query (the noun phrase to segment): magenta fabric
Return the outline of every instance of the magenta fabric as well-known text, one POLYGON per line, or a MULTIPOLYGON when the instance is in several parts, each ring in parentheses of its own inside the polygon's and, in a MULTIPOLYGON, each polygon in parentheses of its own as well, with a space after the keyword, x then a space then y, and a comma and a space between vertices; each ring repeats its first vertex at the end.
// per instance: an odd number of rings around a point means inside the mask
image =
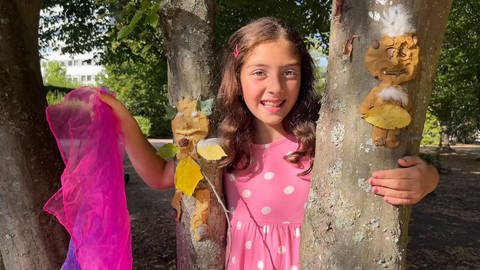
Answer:
MULTIPOLYGON (((69 92, 60 104, 47 107, 46 113, 50 128, 55 138, 63 160, 65 164, 65 169, 61 177, 62 186, 49 200, 44 206, 44 210, 54 215, 70 234, 75 258, 82 270, 115 270, 132 269, 130 220, 126 202, 123 168, 124 144, 118 121, 109 106, 99 100, 98 93, 107 90, 82 87, 69 92)), ((69 270, 65 265, 62 269, 69 270)))
POLYGON ((288 152, 295 151, 299 145, 293 135, 269 144, 261 145, 251 145, 252 161, 247 169, 224 174, 224 183, 227 201, 230 212, 231 236, 229 240, 231 245, 230 255, 227 248, 228 270, 261 269, 294 270, 299 268, 299 254, 301 235, 301 228, 304 217, 304 211, 310 186, 310 175, 303 177, 297 175, 306 170, 310 164, 309 158, 304 158, 299 165, 289 163, 283 158, 288 152))

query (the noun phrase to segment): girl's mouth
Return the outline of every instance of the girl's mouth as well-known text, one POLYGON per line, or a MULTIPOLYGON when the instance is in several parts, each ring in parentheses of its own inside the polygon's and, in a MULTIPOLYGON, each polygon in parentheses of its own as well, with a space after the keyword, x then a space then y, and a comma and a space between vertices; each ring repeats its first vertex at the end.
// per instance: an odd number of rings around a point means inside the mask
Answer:
POLYGON ((268 107, 277 108, 282 106, 285 102, 285 100, 278 100, 274 101, 270 100, 262 100, 261 103, 263 106, 268 107))

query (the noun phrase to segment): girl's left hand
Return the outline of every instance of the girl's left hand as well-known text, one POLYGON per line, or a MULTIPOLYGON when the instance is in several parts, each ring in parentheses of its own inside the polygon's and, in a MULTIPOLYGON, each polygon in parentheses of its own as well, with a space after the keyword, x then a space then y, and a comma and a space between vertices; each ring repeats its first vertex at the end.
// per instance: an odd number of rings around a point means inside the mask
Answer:
POLYGON ((398 163, 401 168, 377 171, 373 172, 369 182, 372 186, 372 191, 377 195, 382 196, 387 203, 394 205, 410 205, 418 202, 429 193, 433 191, 437 187, 439 180, 439 175, 437 169, 433 166, 428 164, 423 160, 416 156, 406 156, 398 160, 398 163))

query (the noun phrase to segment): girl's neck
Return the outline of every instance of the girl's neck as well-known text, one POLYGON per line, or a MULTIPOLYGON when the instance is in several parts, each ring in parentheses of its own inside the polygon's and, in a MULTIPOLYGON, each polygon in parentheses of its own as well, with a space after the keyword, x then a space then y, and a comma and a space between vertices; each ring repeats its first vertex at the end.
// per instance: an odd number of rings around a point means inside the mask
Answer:
POLYGON ((288 135, 288 132, 283 128, 283 124, 276 127, 269 126, 263 125, 256 125, 255 128, 254 136, 253 141, 255 144, 268 144, 280 140, 284 138, 288 135))

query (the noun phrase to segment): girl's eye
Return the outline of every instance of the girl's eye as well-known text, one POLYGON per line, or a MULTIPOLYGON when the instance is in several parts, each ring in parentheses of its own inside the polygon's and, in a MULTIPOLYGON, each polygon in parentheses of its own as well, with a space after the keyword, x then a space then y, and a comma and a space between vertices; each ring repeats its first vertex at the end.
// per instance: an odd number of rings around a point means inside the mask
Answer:
POLYGON ((256 77, 262 77, 266 75, 264 71, 258 70, 254 71, 251 73, 251 74, 256 77))
POLYGON ((295 70, 292 69, 284 71, 284 75, 289 78, 295 77, 297 74, 297 72, 295 70))

